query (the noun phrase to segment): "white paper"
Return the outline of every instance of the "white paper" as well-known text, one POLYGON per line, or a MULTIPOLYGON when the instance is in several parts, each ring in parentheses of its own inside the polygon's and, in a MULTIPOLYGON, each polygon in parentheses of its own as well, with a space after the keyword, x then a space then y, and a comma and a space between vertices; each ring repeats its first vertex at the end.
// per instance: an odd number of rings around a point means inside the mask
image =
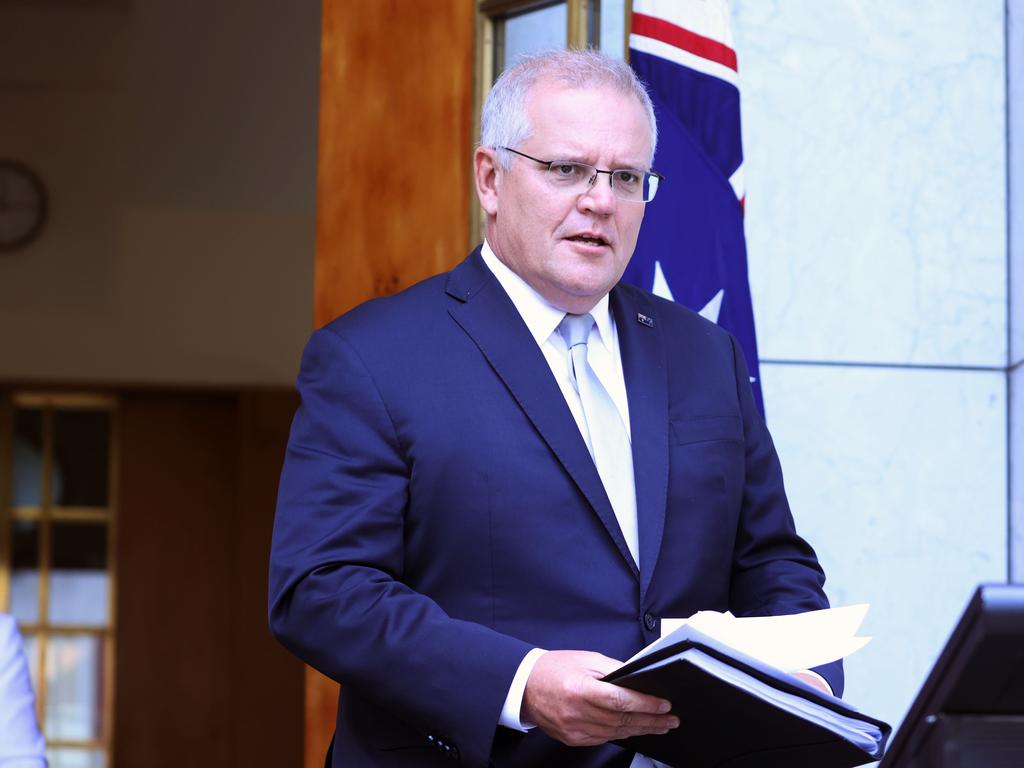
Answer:
POLYGON ((863 647, 871 638, 856 635, 869 607, 866 603, 839 608, 824 609, 797 614, 779 616, 738 618, 729 613, 701 611, 686 619, 662 619, 662 637, 632 658, 636 658, 677 641, 672 635, 685 626, 691 626, 727 646, 785 672, 804 670, 846 657, 863 647))

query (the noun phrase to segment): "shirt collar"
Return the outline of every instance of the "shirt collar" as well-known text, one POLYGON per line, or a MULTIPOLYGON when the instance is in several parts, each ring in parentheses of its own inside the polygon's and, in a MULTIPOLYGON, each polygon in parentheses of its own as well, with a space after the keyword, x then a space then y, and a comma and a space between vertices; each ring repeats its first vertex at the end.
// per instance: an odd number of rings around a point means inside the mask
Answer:
MULTIPOLYGON (((485 240, 482 246, 481 254, 484 261, 506 292, 524 321, 539 347, 543 345, 557 329, 566 313, 550 304, 531 286, 498 258, 485 240)), ((609 309, 609 298, 606 293, 589 313, 593 316, 603 345, 611 351, 613 328, 611 315, 609 309)))

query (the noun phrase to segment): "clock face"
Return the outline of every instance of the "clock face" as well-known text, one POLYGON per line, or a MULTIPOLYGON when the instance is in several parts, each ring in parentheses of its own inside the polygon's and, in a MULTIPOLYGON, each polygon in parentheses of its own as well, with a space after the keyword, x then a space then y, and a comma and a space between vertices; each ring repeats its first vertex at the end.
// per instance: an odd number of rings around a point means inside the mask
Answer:
POLYGON ((45 222, 47 210, 47 199, 45 189, 39 177, 27 166, 16 161, 0 159, 0 254, 13 251, 25 246, 34 240, 40 233, 45 222))

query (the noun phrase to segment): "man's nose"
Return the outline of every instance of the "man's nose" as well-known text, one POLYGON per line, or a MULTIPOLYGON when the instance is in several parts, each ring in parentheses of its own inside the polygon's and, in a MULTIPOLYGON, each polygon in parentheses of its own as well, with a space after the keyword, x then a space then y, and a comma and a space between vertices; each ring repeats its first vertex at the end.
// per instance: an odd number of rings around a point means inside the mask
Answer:
POLYGON ((614 212, 617 198, 612 187, 612 178, 610 174, 596 172, 595 177, 586 190, 579 198, 578 205, 581 210, 587 210, 601 214, 609 214, 614 212))

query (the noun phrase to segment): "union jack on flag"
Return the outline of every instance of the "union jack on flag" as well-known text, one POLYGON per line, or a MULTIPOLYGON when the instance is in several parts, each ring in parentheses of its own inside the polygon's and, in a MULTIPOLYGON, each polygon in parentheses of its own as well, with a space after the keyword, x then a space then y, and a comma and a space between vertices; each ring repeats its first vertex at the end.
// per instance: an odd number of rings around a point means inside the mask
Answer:
POLYGON ((634 0, 630 36, 630 63, 650 89, 660 134, 653 166, 667 178, 655 201, 647 207, 636 250, 623 279, 690 307, 735 335, 744 351, 758 407, 764 414, 748 274, 743 222, 744 190, 737 63, 726 0, 634 0))

